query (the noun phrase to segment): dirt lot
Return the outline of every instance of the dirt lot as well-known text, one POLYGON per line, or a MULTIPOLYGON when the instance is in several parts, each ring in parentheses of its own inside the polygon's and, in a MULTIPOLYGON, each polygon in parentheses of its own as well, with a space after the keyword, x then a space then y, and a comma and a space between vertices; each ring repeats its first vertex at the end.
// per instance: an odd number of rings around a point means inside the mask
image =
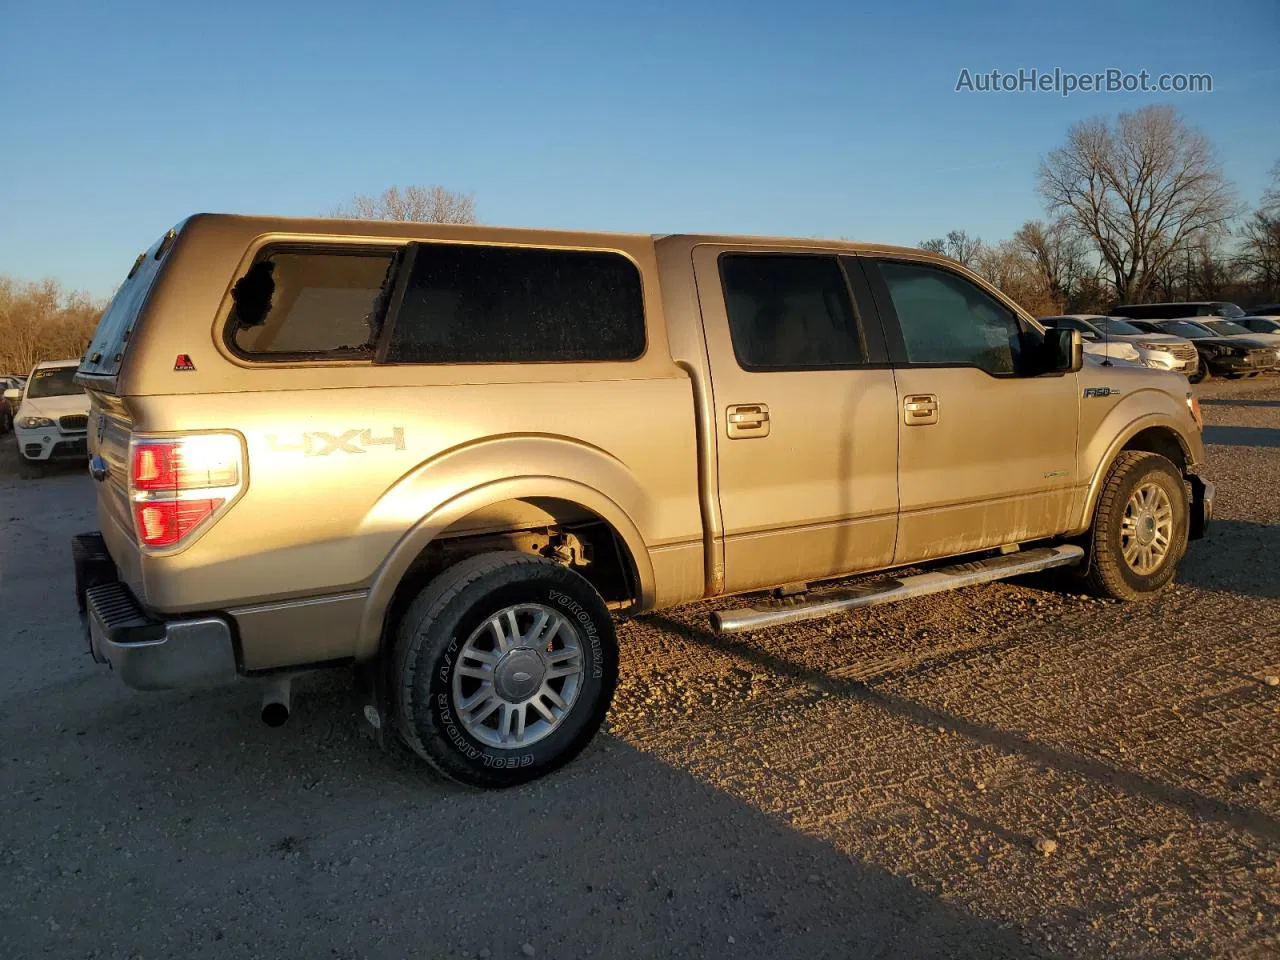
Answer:
POLYGON ((0 957, 327 957, 669 957, 1255 957, 1280 955, 1280 690, 1264 679, 1280 673, 1280 387, 1275 380, 1204 388, 1212 478, 1219 483, 1219 518, 1209 538, 1194 545, 1175 588, 1148 605, 1093 602, 1036 580, 985 587, 727 642, 708 634, 702 606, 626 624, 621 631, 624 676, 606 734, 565 772, 516 791, 480 794, 441 781, 402 754, 382 755, 365 736, 343 676, 310 677, 295 694, 295 717, 280 731, 261 726, 252 685, 199 694, 133 694, 88 658, 74 610, 67 538, 93 526, 90 483, 78 466, 38 480, 19 477, 9 437, 0 464, 0 957))

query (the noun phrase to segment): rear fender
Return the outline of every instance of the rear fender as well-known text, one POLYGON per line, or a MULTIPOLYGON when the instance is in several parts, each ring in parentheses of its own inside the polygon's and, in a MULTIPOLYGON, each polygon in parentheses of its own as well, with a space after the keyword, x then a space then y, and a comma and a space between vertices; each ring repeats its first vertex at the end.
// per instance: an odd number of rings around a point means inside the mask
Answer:
POLYGON ((646 522, 653 514, 653 503, 627 467, 604 450, 557 437, 524 435, 488 439, 444 452, 407 474, 379 500, 364 522, 368 532, 394 527, 405 531, 375 574, 362 620, 356 653, 357 660, 375 656, 381 640, 386 612, 403 577, 428 544, 471 515, 509 500, 551 498, 577 504, 609 523, 623 541, 633 560, 639 587, 639 609, 651 608, 655 594, 654 574, 645 536, 646 522))

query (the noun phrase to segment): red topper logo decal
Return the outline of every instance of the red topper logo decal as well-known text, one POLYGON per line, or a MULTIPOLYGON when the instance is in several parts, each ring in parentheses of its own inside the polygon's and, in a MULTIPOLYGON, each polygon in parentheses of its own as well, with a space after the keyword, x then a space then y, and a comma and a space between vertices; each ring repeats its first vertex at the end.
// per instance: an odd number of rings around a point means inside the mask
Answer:
POLYGON ((179 354, 175 360, 174 371, 194 371, 196 368, 188 354, 179 354))

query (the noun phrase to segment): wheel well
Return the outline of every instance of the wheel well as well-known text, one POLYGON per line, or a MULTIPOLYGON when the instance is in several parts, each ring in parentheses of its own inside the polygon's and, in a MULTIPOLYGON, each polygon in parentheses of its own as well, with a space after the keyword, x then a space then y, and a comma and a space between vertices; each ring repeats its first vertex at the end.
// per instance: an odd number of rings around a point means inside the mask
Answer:
POLYGON ((1175 431, 1165 427, 1151 427, 1141 431, 1128 440, 1122 449, 1154 453, 1169 459, 1184 475, 1189 465, 1188 452, 1175 431))
POLYGON ((625 611, 639 599, 639 578, 635 562, 624 539, 605 519, 577 503, 553 498, 529 498, 492 504, 454 523, 420 552, 402 577, 387 611, 385 626, 393 626, 416 595, 439 573, 461 560, 483 553, 510 550, 551 558, 580 574, 593 585, 612 610, 625 611))

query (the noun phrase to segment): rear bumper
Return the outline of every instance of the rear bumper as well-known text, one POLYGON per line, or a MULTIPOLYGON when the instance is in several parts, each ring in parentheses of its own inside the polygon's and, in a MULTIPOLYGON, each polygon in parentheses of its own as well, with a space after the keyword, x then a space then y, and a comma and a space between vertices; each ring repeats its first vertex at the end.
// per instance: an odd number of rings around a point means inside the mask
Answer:
POLYGON ((83 618, 89 650, 96 661, 109 664, 126 685, 136 689, 155 690, 216 686, 235 680, 238 675, 232 631, 229 621, 218 615, 170 619, 154 616, 142 606, 127 585, 119 581, 100 534, 86 534, 74 538, 72 548, 76 577, 77 602, 83 618))
POLYGON ((1193 474, 1188 476, 1192 489, 1191 512, 1188 538, 1194 540, 1204 537, 1213 518, 1215 487, 1213 483, 1193 474))

